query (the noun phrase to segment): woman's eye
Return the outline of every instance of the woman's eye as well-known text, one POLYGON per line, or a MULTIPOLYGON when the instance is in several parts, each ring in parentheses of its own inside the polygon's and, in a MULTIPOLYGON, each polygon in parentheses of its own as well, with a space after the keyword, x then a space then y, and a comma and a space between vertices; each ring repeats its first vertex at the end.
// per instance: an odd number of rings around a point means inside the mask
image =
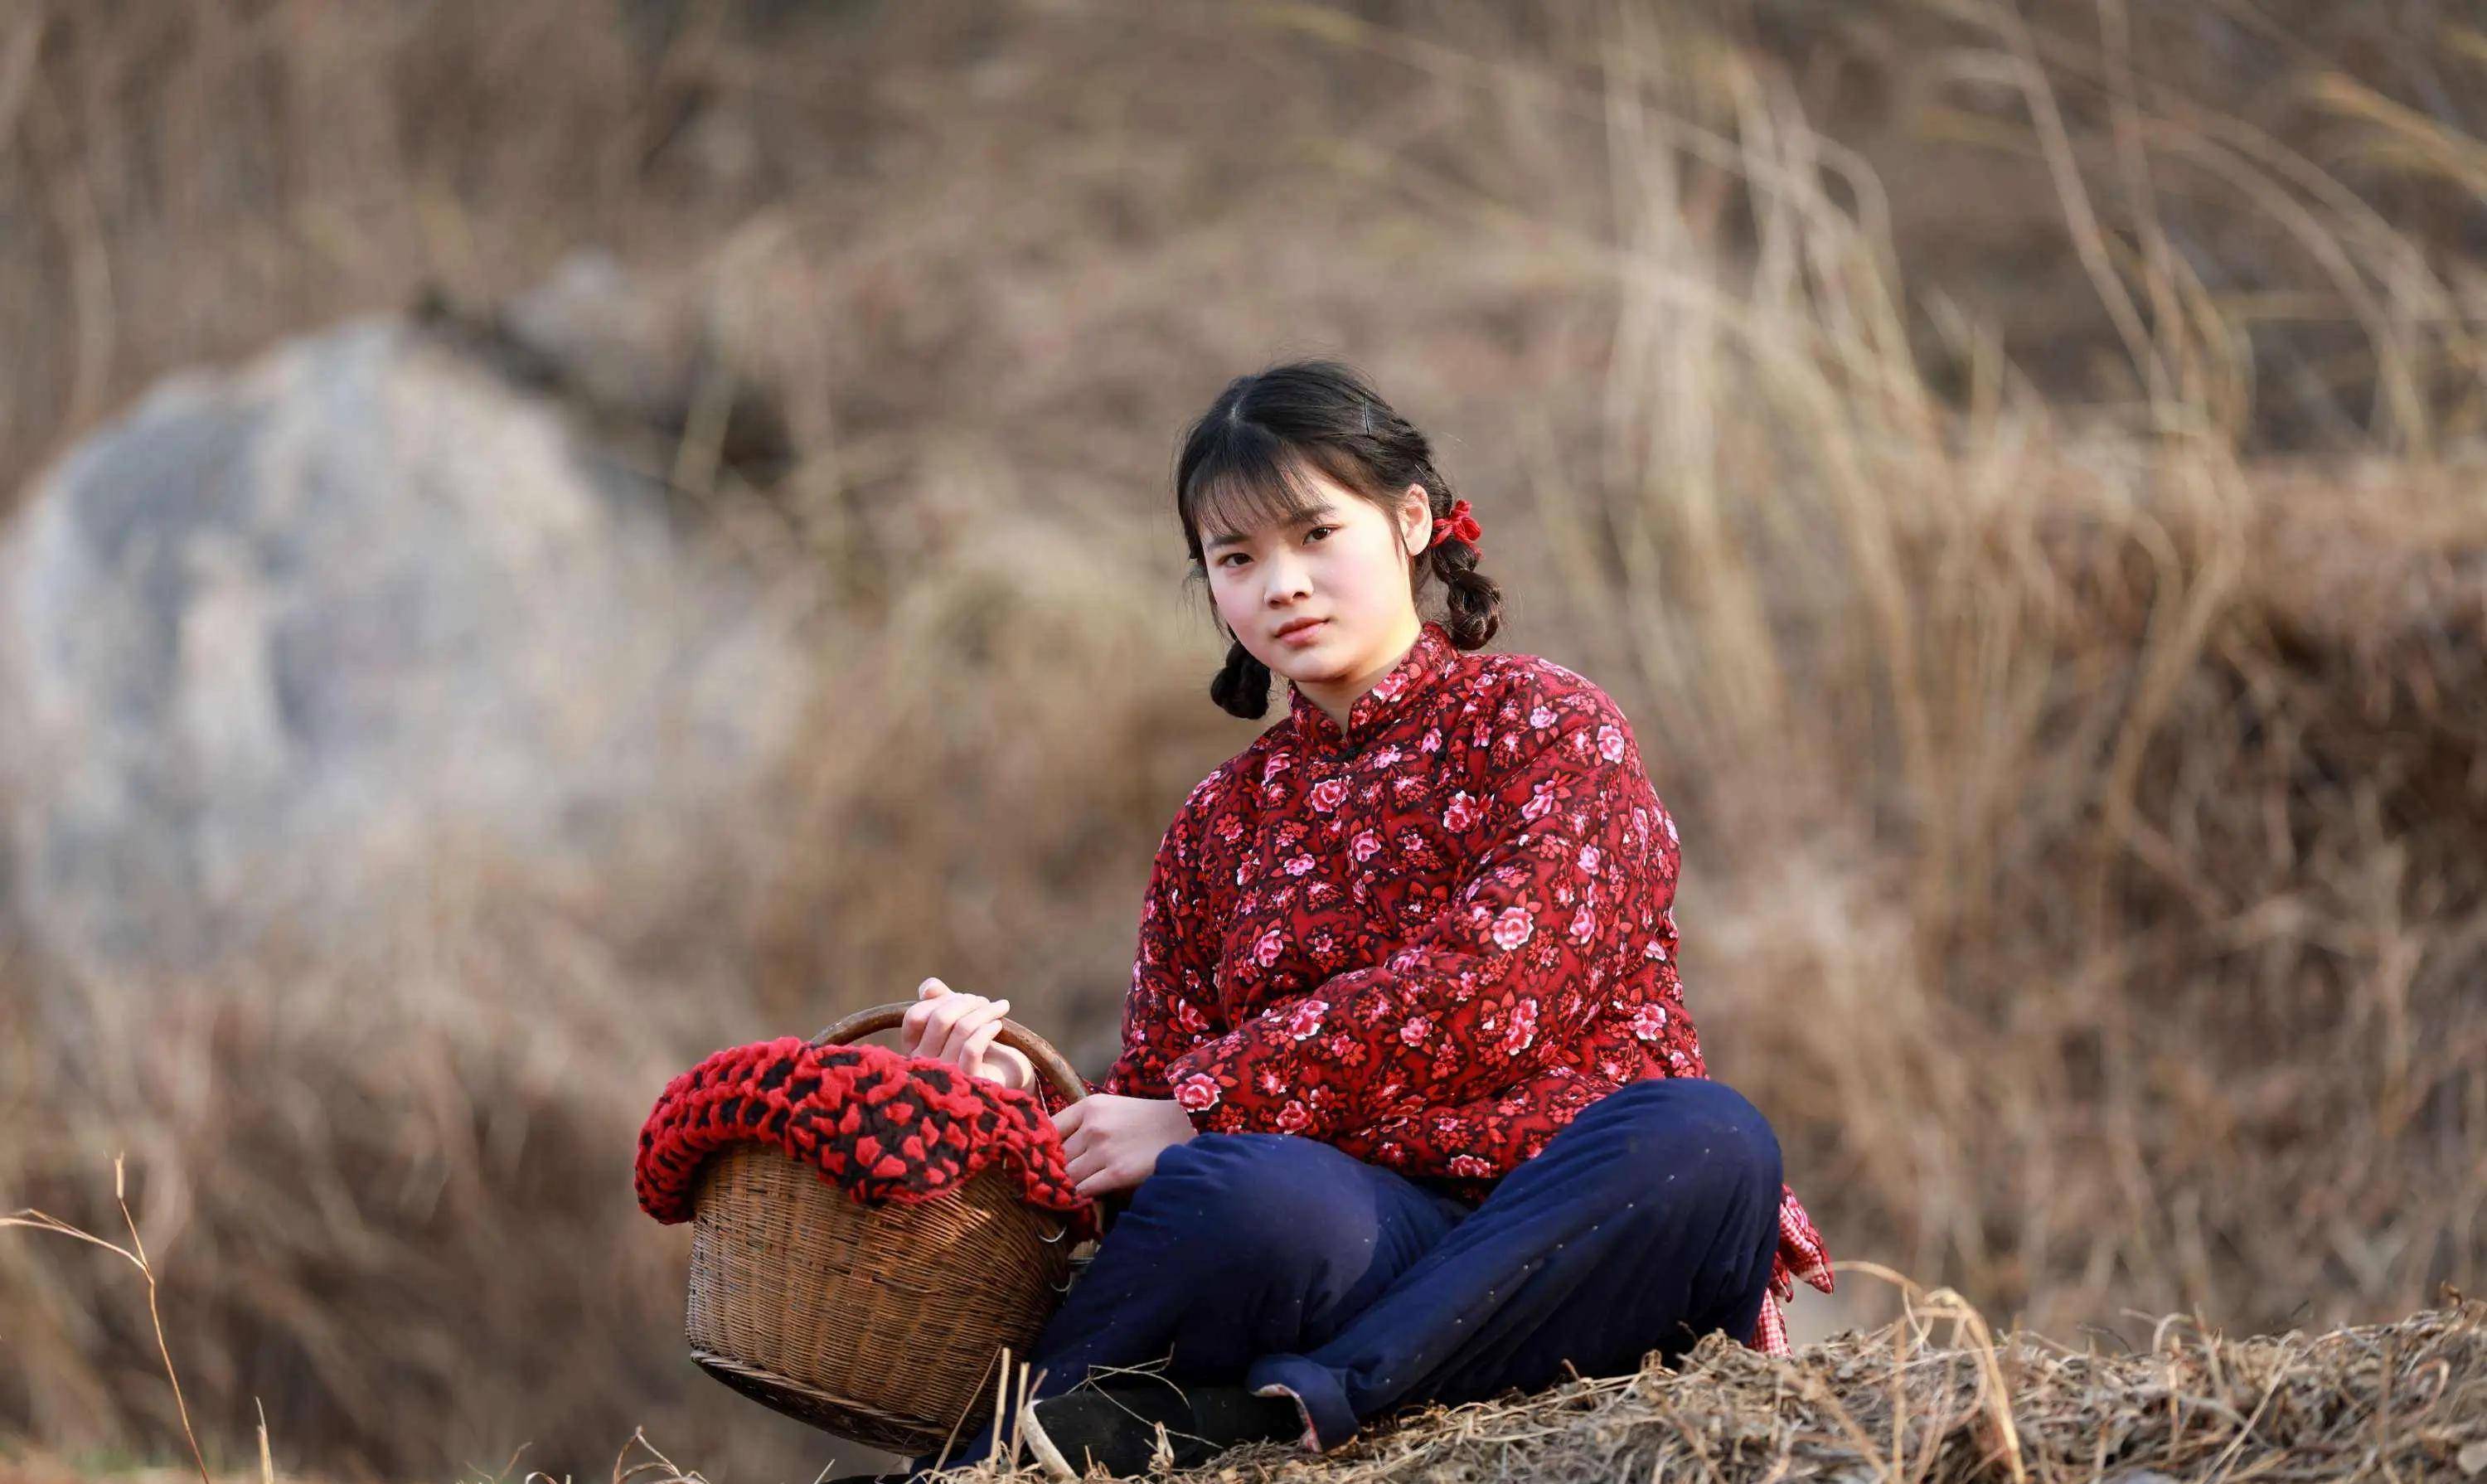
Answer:
MULTIPOLYGON (((1243 560, 1249 560, 1244 552, 1231 552, 1216 559, 1214 565, 1220 567, 1228 567, 1232 563, 1243 560)), ((1310 540, 1313 536, 1323 536, 1335 531, 1340 527, 1327 525, 1313 527, 1307 532, 1306 539, 1310 540)))

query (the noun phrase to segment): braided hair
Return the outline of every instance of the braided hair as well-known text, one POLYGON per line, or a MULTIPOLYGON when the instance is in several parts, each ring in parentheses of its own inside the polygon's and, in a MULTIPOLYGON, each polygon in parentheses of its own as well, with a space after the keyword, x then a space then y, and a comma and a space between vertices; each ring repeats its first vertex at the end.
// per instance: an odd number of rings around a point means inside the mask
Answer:
MULTIPOLYGON (((1443 586, 1443 626, 1458 649, 1476 650, 1490 642, 1500 627, 1501 589, 1478 569, 1477 524, 1436 466, 1429 439, 1389 406, 1359 373, 1334 360, 1312 360, 1278 365, 1233 379, 1187 432, 1173 478, 1177 509, 1196 579, 1207 580, 1200 517, 1215 509, 1232 530, 1289 520, 1323 502, 1303 474, 1312 467, 1388 513, 1411 484, 1423 486, 1436 520, 1434 543, 1412 558, 1411 590, 1420 600, 1432 580, 1443 586)), ((1254 720, 1267 714, 1273 673, 1230 633, 1230 653, 1209 686, 1212 698, 1232 715, 1254 720)))

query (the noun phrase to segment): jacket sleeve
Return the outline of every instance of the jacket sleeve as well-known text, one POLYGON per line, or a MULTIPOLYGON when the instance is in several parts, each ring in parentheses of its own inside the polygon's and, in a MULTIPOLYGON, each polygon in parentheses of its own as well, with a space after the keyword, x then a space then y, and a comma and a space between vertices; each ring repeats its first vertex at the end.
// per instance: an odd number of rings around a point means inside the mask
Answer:
MULTIPOLYGON (((1215 924, 1209 919, 1206 843, 1219 782, 1226 770, 1222 767, 1196 785, 1161 837, 1142 903, 1134 960, 1123 1009, 1120 1054, 1102 1081, 1083 1080, 1084 1092, 1161 1099, 1171 1097, 1165 1075, 1169 1061, 1213 1030, 1216 1002, 1210 975, 1216 953, 1215 924)), ((1048 1115, 1068 1104, 1058 1091, 1041 1085, 1040 1096, 1048 1115)))
POLYGON ((1204 1133, 1265 1128, 1326 1139, 1412 1110, 1486 1098, 1530 1076, 1541 1042, 1565 1043, 1584 1030, 1628 954, 1644 950, 1672 900, 1676 862, 1663 816, 1621 713, 1597 686, 1583 683, 1526 701, 1495 746, 1493 779, 1481 800, 1457 792, 1445 804, 1445 826, 1472 829, 1483 842, 1445 907, 1410 941, 1380 964, 1340 973, 1171 1059, 1164 1072, 1175 1097, 1204 1133))

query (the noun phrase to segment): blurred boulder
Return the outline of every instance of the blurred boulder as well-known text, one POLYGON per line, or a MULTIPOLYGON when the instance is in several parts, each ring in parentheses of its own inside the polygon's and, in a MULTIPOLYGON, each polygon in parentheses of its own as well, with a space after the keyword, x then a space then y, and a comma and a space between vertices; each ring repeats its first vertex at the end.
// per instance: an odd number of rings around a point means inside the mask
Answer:
POLYGON ((785 476, 795 461, 791 434, 762 372, 729 352, 724 325, 741 292, 730 254, 714 272, 632 273, 606 251, 573 252, 535 287, 504 303, 461 309, 433 293, 413 311, 416 321, 523 387, 557 396, 598 437, 658 459, 675 460, 685 447, 752 487, 767 488, 785 476))
POLYGON ((662 482, 475 346, 407 320, 359 322, 281 347, 237 372, 174 377, 42 478, 0 539, 0 804, 8 809, 5 902, 47 953, 92 965, 183 962, 281 938, 335 945, 424 899, 448 845, 573 882, 626 848, 674 850, 686 872, 784 748, 804 694, 806 669, 792 631, 807 598, 800 562, 770 565, 743 545, 730 557, 670 513, 662 482))

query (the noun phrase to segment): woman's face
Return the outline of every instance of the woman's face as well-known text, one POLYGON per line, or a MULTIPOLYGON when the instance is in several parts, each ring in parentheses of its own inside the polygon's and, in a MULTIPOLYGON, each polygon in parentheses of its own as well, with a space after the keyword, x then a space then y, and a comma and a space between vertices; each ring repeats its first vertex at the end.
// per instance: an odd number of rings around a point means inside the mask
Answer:
POLYGON ((1431 538, 1429 496, 1421 485, 1410 485, 1389 514, 1316 470, 1306 469, 1305 478, 1326 499, 1317 509, 1291 524, 1239 534, 1205 528, 1201 533, 1209 581, 1220 620, 1255 658, 1327 705, 1336 687, 1376 677, 1414 641, 1419 626, 1412 599, 1411 559, 1431 538))

